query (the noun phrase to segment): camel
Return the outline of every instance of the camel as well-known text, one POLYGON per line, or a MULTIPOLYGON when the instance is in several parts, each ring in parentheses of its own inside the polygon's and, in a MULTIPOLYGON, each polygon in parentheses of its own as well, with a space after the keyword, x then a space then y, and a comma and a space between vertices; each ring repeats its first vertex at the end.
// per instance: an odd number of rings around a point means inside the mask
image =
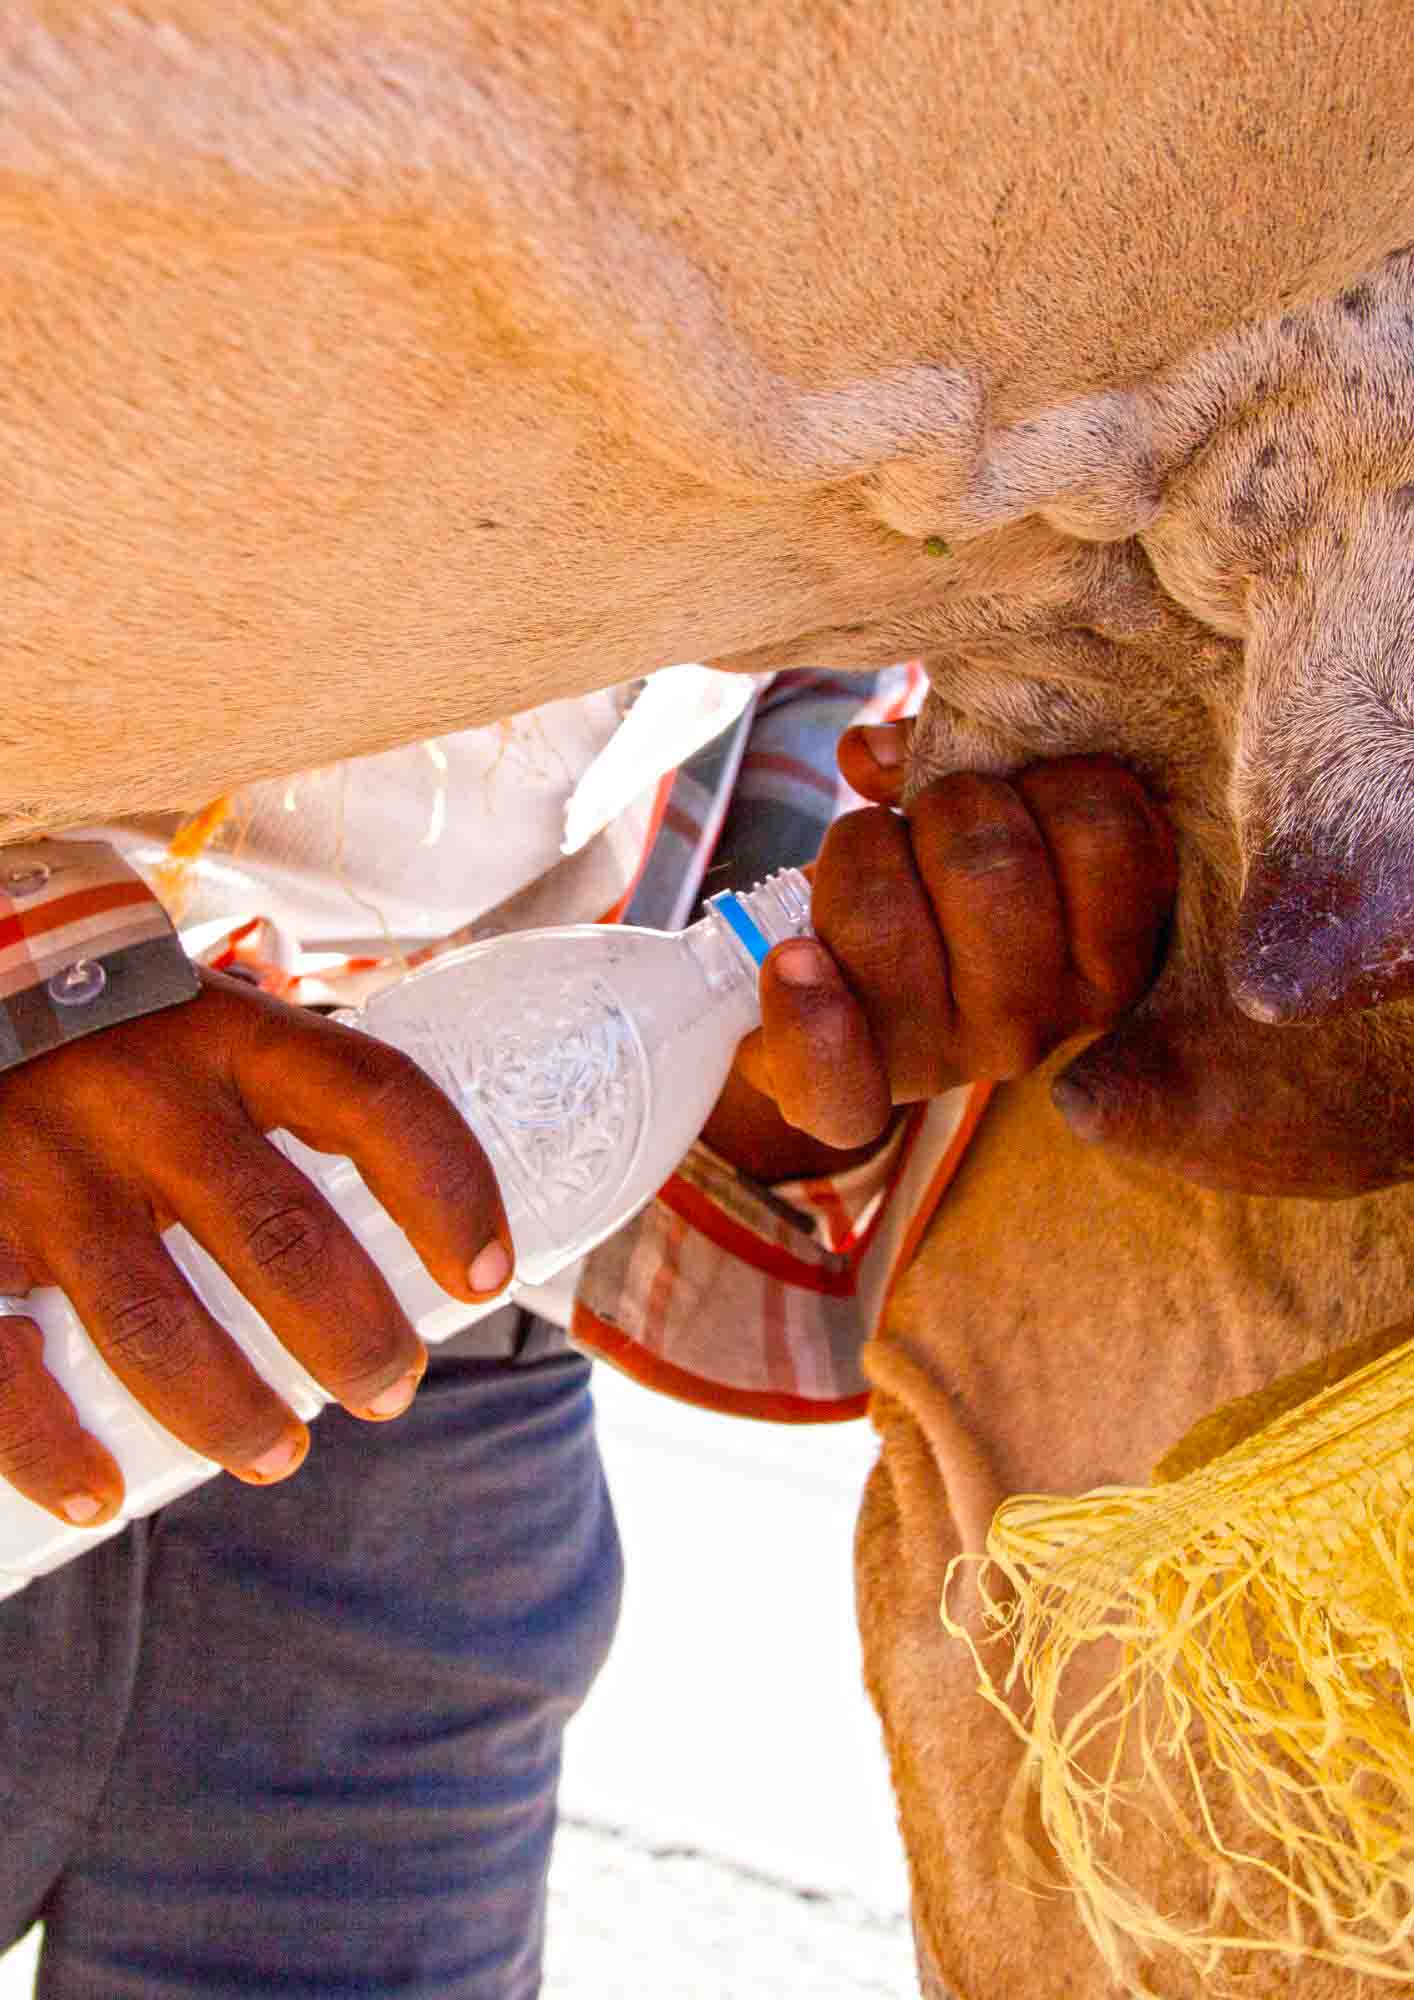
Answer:
MULTIPOLYGON (((1114 749, 1160 787, 1181 835, 1184 871, 1175 947, 1151 999, 1113 1034, 1002 1090, 870 1353, 883 1450, 860 1523, 860 1614, 911 1856, 924 1987, 968 2000, 1105 1994, 1109 1980, 1068 1909, 1017 1890, 998 1833, 1015 1746, 937 1614, 949 1554, 980 1547, 995 1503, 1011 1491, 1141 1477, 1195 1416, 1409 1310, 1409 1137, 1406 601, 1414 168, 1398 0, 1095 4, 626 5, 620 0, 169 0, 119 13, 86 0, 24 0, 0 21, 0 187, 7 309, 0 321, 0 445, 11 485, 0 528, 5 618, 0 840, 206 800, 248 781, 484 721, 691 657, 746 670, 928 658, 935 694, 917 741, 917 770, 1005 769, 1056 749, 1114 749)), ((1348 2000, 1347 1974, 1273 1962, 1263 1992, 1348 2000)), ((1159 1966, 1156 1990, 1180 1997, 1188 1973, 1159 1966)), ((1137 1835, 1135 1867, 1175 1866, 1137 1835)))
MULTIPOLYGON (((998 435, 974 482, 951 643, 929 657, 932 692, 914 737, 915 784, 952 769, 1011 772, 1039 755, 1102 749, 1127 757, 1164 799, 1180 837, 1181 883, 1173 946, 1157 986, 1117 1031, 1000 1090, 866 1357, 882 1444, 858 1535, 859 1604, 868 1676, 886 1731, 912 1874, 924 1993, 1099 2000, 1117 1991, 1063 1886, 1042 1894, 1004 1835, 1020 1751, 1001 1714, 979 1702, 974 1658, 939 1622, 950 1560, 983 1550, 994 1511, 1009 1495, 1145 1483, 1164 1454, 1206 1413, 1409 1314, 1414 1194, 1404 1177, 1408 864, 1401 834, 1403 487, 1414 463, 1397 347, 1414 303, 1411 259, 1401 254, 1331 301, 1236 334, 1120 399, 1105 396, 998 435), (1110 439, 1088 482, 1052 481, 1048 458, 1056 435, 1103 424, 1110 439), (1067 578, 1041 609, 1040 574, 1067 578), (1254 379, 1270 384, 1270 407, 1253 408, 1254 379)), ((1123 1823, 1125 1877, 1180 1921, 1199 1923, 1212 1887, 1207 1865, 1132 1816, 1123 1823)), ((1340 2000, 1382 1989, 1344 1968, 1261 1956, 1230 1990, 1340 2000)), ((1138 1989, 1171 2000, 1222 1989, 1160 1953, 1125 1968, 1138 1989)), ((986 1650, 977 1576, 954 1576, 952 1614, 986 1650)), ((1283 1925, 1276 1893, 1246 1912, 1250 1926, 1283 1925)), ((1050 1850, 1032 1812, 1027 1837, 1044 1877, 1050 1850)))

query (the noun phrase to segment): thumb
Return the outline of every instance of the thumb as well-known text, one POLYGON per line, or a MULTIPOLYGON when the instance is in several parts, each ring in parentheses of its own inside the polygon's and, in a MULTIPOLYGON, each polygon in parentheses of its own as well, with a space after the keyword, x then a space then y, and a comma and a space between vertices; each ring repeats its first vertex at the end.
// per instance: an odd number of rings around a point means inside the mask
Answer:
POLYGON ((842 734, 837 751, 837 759, 841 773, 854 790, 874 804, 894 805, 902 795, 914 723, 911 717, 894 723, 853 727, 842 734))

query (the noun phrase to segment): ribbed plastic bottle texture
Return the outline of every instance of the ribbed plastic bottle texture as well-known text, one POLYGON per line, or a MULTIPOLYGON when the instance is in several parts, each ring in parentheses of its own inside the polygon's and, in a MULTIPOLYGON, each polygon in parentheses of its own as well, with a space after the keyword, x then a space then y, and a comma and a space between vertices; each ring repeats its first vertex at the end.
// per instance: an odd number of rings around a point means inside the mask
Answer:
MULTIPOLYGON (((572 926, 502 936, 464 949, 379 995, 359 1012, 339 1018, 409 1053, 455 1101, 486 1150, 497 1175, 516 1251, 515 1285, 480 1312, 496 1311, 519 1286, 540 1284, 620 1228, 663 1184, 697 1136, 726 1078, 738 1041, 760 1021, 757 967, 767 945, 809 932, 809 885, 800 873, 787 869, 743 896, 716 898, 707 916, 679 935, 610 926, 572 926)), ((215 1464, 185 1447, 144 1411, 103 1361, 63 1292, 47 1288, 3 1304, 33 1317, 43 1331, 45 1364, 67 1392, 85 1426, 112 1450, 127 1486, 123 1514, 95 1531, 67 1526, 0 1480, 0 1596, 8 1595, 217 1473, 215 1464)), ((272 1139, 312 1179, 378 1263, 421 1339, 434 1345, 481 1315, 437 1286, 349 1160, 317 1153, 279 1132, 272 1139)), ((179 1227, 166 1232, 166 1246, 208 1308, 301 1418, 310 1419, 330 1400, 213 1260, 179 1227)))

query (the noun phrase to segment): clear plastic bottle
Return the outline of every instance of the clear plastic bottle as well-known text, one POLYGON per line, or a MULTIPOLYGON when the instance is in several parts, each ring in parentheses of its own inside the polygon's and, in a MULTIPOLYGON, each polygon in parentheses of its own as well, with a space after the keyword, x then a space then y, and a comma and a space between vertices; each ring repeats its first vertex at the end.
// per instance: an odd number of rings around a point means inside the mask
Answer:
MULTIPOLYGON (((409 1053, 453 1099, 482 1143, 495 1169, 517 1254, 513 1287, 478 1312, 439 1288, 349 1160, 315 1152, 283 1132, 271 1137, 321 1190, 381 1268, 420 1337, 431 1345, 504 1304, 518 1286, 540 1284, 617 1230, 652 1197, 696 1138, 726 1078, 738 1041, 760 1021, 757 971, 772 943, 809 933, 809 884, 801 873, 787 869, 744 895, 713 897, 708 915, 678 935, 614 926, 571 926, 507 935, 464 948, 339 1018, 409 1053)), ((0 1311, 26 1313, 42 1327, 46 1366, 67 1391, 84 1425, 112 1450, 126 1482, 124 1513, 96 1530, 69 1527, 0 1480, 0 1598, 218 1473, 215 1464, 185 1447, 145 1412, 103 1361, 63 1292, 43 1288, 20 1300, 0 1300, 0 1311)), ((330 1400, 215 1262, 179 1227, 163 1240, 207 1307, 301 1418, 310 1419, 330 1400)))

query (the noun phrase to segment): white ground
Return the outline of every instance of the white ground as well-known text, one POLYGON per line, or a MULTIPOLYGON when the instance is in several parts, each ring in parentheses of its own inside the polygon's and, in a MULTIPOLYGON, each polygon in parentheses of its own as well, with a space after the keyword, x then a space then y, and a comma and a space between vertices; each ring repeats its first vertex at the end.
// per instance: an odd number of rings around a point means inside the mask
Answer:
MULTIPOLYGON (((875 1722, 861 1693, 849 1578, 853 1519, 873 1440, 863 1424, 798 1431, 712 1418, 667 1404, 599 1370, 601 1430, 626 1548, 629 1587, 618 1647, 567 1746, 563 1829, 552 1876, 545 2000, 911 2000, 916 1993, 906 1919, 904 1876, 875 1722)), ((24 1948, 0 1962, 0 2000, 29 1996, 33 1952, 24 1948)))

